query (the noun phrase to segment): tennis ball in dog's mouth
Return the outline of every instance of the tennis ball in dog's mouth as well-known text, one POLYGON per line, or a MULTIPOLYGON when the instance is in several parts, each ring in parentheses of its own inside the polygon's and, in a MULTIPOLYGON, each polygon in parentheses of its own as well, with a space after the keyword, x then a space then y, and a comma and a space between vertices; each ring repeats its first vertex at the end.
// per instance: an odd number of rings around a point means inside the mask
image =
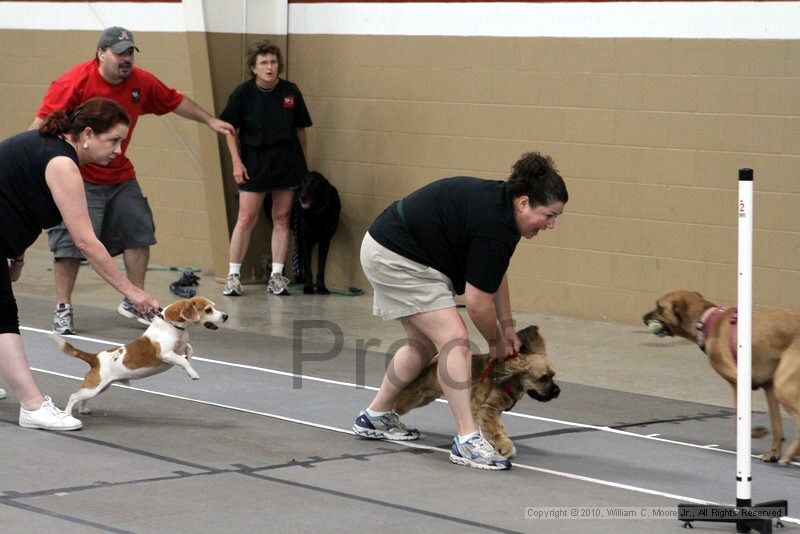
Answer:
POLYGON ((649 329, 653 334, 658 334, 662 333, 665 329, 664 323, 658 320, 650 320, 646 323, 649 329))

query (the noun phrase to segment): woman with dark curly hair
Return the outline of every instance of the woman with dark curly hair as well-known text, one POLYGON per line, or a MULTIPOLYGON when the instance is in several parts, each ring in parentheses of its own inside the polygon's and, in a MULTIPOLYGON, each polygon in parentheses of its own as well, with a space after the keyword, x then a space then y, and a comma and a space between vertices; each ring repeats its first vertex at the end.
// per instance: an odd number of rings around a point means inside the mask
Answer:
POLYGON ((25 251, 45 229, 64 222, 76 245, 101 277, 131 301, 142 312, 159 308, 157 300, 149 294, 133 285, 121 271, 93 231, 79 165, 87 163, 106 165, 121 154, 121 144, 128 134, 130 119, 124 110, 114 101, 103 98, 92 98, 72 110, 55 112, 48 115, 38 129, 18 134, 0 142, 0 251, 4 255, 0 265, 0 374, 20 400, 19 423, 21 427, 54 430, 75 430, 81 427, 81 421, 57 408, 49 397, 43 396, 35 383, 28 364, 19 330, 18 311, 11 284, 19 279, 23 268, 25 251))
POLYGON ((356 419, 353 429, 356 435, 373 439, 411 440, 419 438, 419 431, 405 427, 392 409, 397 394, 413 381, 435 355, 439 353, 438 378, 456 422, 457 432, 449 457, 454 463, 482 469, 507 470, 511 465, 483 437, 471 414, 470 401, 471 352, 466 325, 457 311, 454 296, 464 294, 468 315, 490 346, 490 359, 499 359, 515 353, 522 346, 514 327, 506 271, 520 237, 532 238, 545 229, 553 229, 568 200, 567 189, 551 158, 537 153, 526 153, 516 162, 507 181, 492 181, 469 177, 455 177, 435 181, 389 206, 373 223, 364 238, 361 250, 362 267, 374 290, 374 314, 387 319, 400 319, 406 333, 406 343, 394 354, 375 399, 356 419))

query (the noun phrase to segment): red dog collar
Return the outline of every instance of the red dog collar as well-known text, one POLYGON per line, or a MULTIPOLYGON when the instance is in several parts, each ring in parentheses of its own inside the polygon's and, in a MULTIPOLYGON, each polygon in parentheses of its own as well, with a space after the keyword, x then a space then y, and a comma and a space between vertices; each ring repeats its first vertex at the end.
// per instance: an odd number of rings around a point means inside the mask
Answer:
MULTIPOLYGON (((510 406, 503 411, 511 410, 517 402, 515 395, 507 383, 504 382, 499 385, 507 395, 511 398, 512 402, 510 406)), ((481 375, 478 383, 483 383, 490 375, 494 368, 493 363, 490 363, 481 375)), ((503 362, 507 361, 518 356, 520 352, 514 350, 511 355, 507 356, 503 359, 503 362)))

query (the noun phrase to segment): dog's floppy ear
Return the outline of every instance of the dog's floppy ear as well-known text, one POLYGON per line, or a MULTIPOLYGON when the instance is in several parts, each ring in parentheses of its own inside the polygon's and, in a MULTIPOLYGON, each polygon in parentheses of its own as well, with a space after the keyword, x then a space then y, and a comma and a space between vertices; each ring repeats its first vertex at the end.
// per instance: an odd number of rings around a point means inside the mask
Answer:
POLYGON ((544 341, 539 332, 538 325, 531 325, 518 331, 517 334, 522 344, 520 351, 521 353, 526 354, 541 352, 544 352, 544 341))
POLYGON ((180 310, 180 315, 185 321, 190 322, 200 322, 200 315, 195 304, 192 300, 187 300, 180 310))
POLYGON ((198 322, 200 319, 200 315, 190 299, 185 299, 176 302, 168 306, 164 312, 165 318, 168 322, 176 323, 187 322, 198 322))
POLYGON ((671 310, 670 310, 676 319, 678 324, 682 324, 683 318, 686 314, 687 310, 687 303, 685 299, 681 298, 677 298, 670 301, 671 310))
POLYGON ((201 296, 196 296, 192 298, 191 297, 190 302, 197 312, 200 314, 204 313, 205 309, 210 306, 211 308, 215 307, 215 303, 205 297, 201 296))
POLYGON ((322 183, 328 180, 320 173, 316 171, 311 171, 305 177, 306 181, 311 182, 318 182, 322 183))
POLYGON ((184 311, 188 308, 192 308, 191 303, 187 298, 183 300, 177 301, 169 305, 164 311, 164 316, 167 321, 173 323, 180 323, 188 320, 184 315, 184 311))

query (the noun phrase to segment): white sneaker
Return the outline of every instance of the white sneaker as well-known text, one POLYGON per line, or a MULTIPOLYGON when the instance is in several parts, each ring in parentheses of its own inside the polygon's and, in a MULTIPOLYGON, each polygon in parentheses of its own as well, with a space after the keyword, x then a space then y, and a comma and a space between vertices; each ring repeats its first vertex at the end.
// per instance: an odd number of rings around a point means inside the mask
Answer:
POLYGON ((5 390, 1 388, 0 389, 0 399, 3 399, 7 397, 7 394, 5 390))
POLYGON ((20 407, 19 426, 26 428, 36 428, 50 430, 59 430, 64 431, 81 429, 82 422, 56 407, 49 396, 45 396, 45 401, 39 409, 31 411, 26 410, 20 407))
POLYGON ((494 470, 507 470, 511 468, 511 462, 497 452, 490 442, 485 439, 480 428, 478 432, 464 443, 460 443, 457 435, 454 439, 451 448, 450 461, 456 464, 463 465, 479 469, 494 470))
POLYGON ((268 281, 268 294, 278 295, 282 296, 286 296, 290 295, 289 288, 288 290, 289 279, 285 277, 279 273, 273 273, 270 277, 268 281))
POLYGON ((147 326, 152 323, 154 316, 151 312, 141 313, 136 309, 134 304, 126 296, 117 308, 117 313, 127 318, 136 319, 141 324, 147 326))
POLYGON ((72 335, 76 334, 76 331, 73 320, 73 309, 71 304, 66 304, 61 307, 57 304, 54 314, 52 331, 55 333, 61 335, 72 335))
POLYGON ((239 274, 229 274, 226 280, 226 284, 222 294, 225 296, 242 296, 242 288, 241 279, 239 274))

